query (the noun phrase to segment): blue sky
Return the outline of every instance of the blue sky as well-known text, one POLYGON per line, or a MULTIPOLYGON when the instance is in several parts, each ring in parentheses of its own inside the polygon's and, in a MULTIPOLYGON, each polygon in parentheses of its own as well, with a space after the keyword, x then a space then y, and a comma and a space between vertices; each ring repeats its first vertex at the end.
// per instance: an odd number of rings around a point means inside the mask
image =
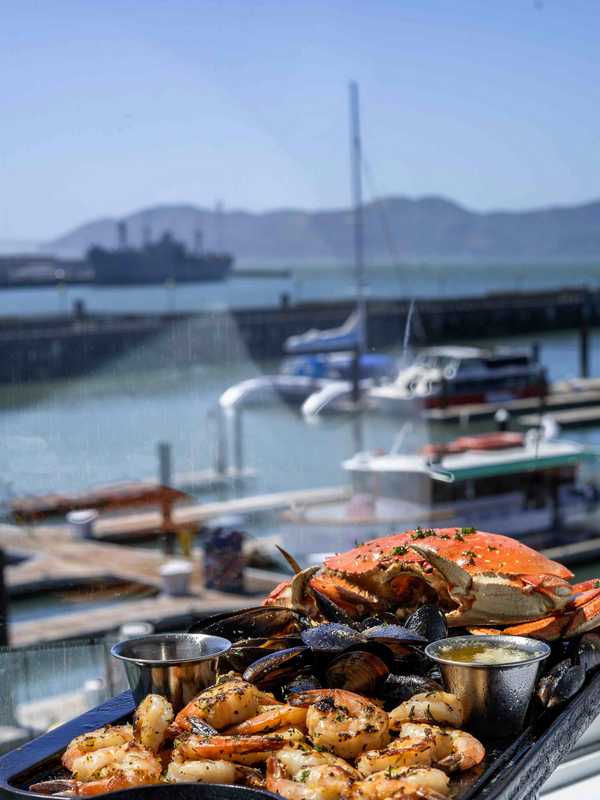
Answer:
POLYGON ((591 0, 112 0, 0 0, 0 239, 51 237, 96 216, 116 215, 152 204, 186 202, 209 206, 221 197, 227 206, 258 210, 275 207, 325 207, 346 205, 349 194, 347 81, 352 77, 360 82, 365 153, 375 182, 367 194, 444 194, 474 209, 511 208, 573 203, 600 197, 600 2, 591 0))

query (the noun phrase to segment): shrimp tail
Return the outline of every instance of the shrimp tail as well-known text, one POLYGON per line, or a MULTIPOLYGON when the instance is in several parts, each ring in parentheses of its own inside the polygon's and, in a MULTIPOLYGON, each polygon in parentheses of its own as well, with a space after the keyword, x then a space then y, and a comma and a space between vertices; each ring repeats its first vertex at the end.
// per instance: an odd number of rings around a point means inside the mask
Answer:
POLYGON ((29 791, 50 796, 73 797, 77 795, 77 781, 66 779, 57 779, 53 780, 49 780, 33 784, 29 787, 29 791))

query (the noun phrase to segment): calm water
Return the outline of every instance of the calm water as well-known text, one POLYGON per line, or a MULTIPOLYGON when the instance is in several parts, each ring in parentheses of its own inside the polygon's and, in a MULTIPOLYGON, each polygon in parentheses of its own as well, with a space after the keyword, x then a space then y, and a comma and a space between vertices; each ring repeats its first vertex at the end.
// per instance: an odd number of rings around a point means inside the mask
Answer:
MULTIPOLYGON (((352 269, 348 266, 304 267, 283 264, 279 266, 292 271, 289 278, 248 278, 241 275, 223 283, 184 284, 174 287, 65 287, 0 291, 0 314, 31 314, 65 312, 71 308, 75 299, 82 299, 92 311, 190 311, 209 308, 263 307, 278 304, 282 293, 287 293, 294 304, 308 300, 353 298, 355 290, 352 269)), ((415 264, 400 267, 368 267, 368 292, 373 297, 406 297, 471 296, 493 291, 538 290, 563 286, 588 286, 594 288, 600 287, 600 264, 566 265, 476 265, 450 266, 415 264)))

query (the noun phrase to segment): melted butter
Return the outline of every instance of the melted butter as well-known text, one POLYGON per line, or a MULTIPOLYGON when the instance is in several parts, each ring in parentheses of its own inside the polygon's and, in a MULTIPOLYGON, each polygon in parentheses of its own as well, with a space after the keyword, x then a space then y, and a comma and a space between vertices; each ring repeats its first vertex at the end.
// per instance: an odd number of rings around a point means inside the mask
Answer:
POLYGON ((502 644, 494 644, 490 642, 472 642, 474 643, 448 644, 439 650, 440 657, 449 660, 464 663, 477 663, 487 665, 514 663, 530 660, 543 654, 541 650, 532 652, 513 646, 502 644))

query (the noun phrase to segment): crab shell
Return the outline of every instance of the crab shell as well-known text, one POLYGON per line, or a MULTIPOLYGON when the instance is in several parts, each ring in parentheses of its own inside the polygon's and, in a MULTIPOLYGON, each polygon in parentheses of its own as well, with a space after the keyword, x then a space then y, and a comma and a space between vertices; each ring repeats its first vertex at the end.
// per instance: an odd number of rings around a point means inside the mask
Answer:
MULTIPOLYGON (((461 528, 446 528, 410 531, 374 540, 347 552, 335 555, 325 560, 324 568, 317 576, 321 591, 326 591, 329 583, 333 596, 340 581, 388 602, 392 607, 412 609, 424 602, 435 600, 447 613, 448 624, 455 626, 472 625, 517 624, 539 619, 560 611, 572 597, 573 592, 568 580, 574 576, 567 568, 519 542, 507 536, 461 528)), ((279 586, 277 596, 282 597, 283 587, 279 586)))

